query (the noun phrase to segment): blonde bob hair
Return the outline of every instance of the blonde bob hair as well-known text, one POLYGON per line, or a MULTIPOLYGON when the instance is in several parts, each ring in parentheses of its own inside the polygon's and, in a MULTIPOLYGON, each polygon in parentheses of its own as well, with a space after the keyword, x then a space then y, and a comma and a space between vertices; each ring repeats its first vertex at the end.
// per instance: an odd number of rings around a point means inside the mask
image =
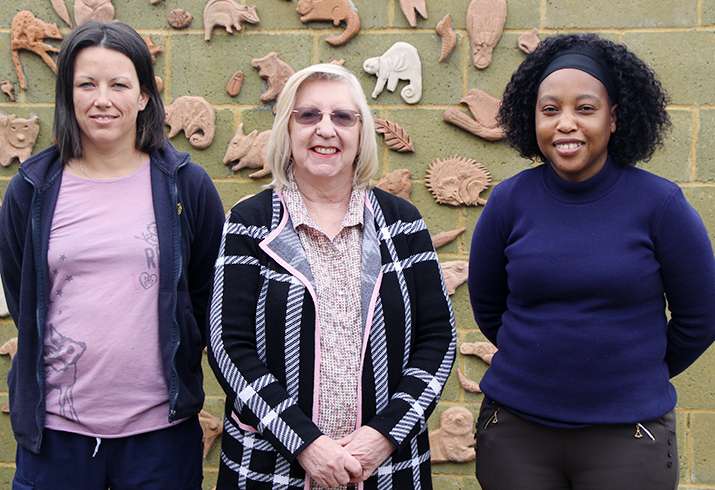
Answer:
POLYGON ((289 78, 280 95, 276 108, 276 114, 267 149, 267 158, 274 179, 266 186, 280 190, 289 185, 288 172, 292 159, 288 127, 299 89, 305 83, 317 80, 326 80, 348 84, 359 113, 361 123, 358 152, 354 165, 353 187, 357 189, 365 189, 369 187, 372 178, 377 171, 379 165, 374 121, 361 85, 354 74, 338 64, 317 64, 298 71, 289 78))

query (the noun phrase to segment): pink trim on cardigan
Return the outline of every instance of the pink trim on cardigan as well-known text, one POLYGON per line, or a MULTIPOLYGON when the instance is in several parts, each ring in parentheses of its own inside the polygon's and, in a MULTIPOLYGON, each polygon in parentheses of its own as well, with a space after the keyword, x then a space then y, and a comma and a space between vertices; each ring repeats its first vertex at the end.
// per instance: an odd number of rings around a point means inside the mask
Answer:
MULTIPOLYGON (((320 324, 317 310, 318 306, 317 295, 307 278, 276 254, 269 247, 270 243, 280 234, 287 224, 288 218, 287 206, 280 191, 276 191, 277 194, 285 211, 280 223, 276 229, 266 237, 263 241, 259 243, 259 247, 269 256, 304 284, 308 290, 313 300, 315 307, 315 352, 314 375, 313 408, 311 419, 317 426, 320 386, 320 361, 321 357, 320 342, 320 324)), ((310 490, 310 477, 306 472, 306 477, 305 490, 310 490)))

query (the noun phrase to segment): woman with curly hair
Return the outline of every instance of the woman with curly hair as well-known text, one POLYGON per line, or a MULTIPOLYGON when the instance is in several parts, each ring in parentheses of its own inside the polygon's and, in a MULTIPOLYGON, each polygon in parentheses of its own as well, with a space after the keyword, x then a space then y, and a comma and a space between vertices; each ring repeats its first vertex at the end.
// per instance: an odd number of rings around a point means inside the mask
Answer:
POLYGON ((678 483, 678 459, 675 426, 676 392, 669 379, 683 371, 701 355, 715 339, 715 263, 711 242, 701 219, 676 184, 633 166, 650 158, 670 124, 666 108, 668 98, 652 70, 626 48, 588 33, 550 36, 520 65, 506 88, 499 116, 509 143, 523 157, 544 162, 495 186, 475 229, 470 253, 469 290, 475 317, 483 334, 499 348, 480 385, 485 395, 478 422, 476 473, 483 490, 629 489, 672 490, 678 483))

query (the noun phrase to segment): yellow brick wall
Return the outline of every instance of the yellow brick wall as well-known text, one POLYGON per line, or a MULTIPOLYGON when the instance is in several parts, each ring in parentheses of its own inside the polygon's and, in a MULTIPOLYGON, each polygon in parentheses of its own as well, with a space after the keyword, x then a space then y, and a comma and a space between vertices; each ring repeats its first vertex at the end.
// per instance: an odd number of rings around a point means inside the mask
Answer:
MULTIPOLYGON (((249 62, 273 51, 296 70, 317 62, 345 59, 345 66, 356 73, 369 97, 377 79, 361 70, 364 59, 384 53, 395 41, 406 41, 417 47, 423 66, 423 97, 418 105, 406 105, 399 96, 403 82, 395 93, 384 92, 376 99, 369 98, 375 116, 396 122, 408 131, 415 143, 416 153, 396 153, 381 145, 381 175, 403 167, 411 170, 413 185, 411 199, 421 211, 432 234, 464 226, 468 230, 455 242, 439 250, 441 261, 467 259, 471 232, 482 209, 437 205, 423 182, 430 162, 457 154, 486 165, 496 184, 530 165, 501 143, 484 141, 442 121, 445 108, 467 109, 459 101, 470 88, 477 88, 499 98, 510 76, 525 56, 517 47, 517 38, 537 26, 542 37, 561 32, 594 31, 614 41, 625 43, 656 70, 673 99, 669 110, 674 126, 665 146, 644 168, 679 183, 715 237, 715 0, 649 0, 584 2, 580 0, 509 0, 505 31, 495 50, 492 65, 481 72, 472 65, 466 28, 466 12, 470 0, 427 0, 429 19, 418 18, 417 28, 410 28, 396 0, 354 0, 363 24, 359 34, 342 47, 334 48, 323 40, 343 30, 325 22, 300 23, 295 0, 254 0, 261 23, 244 27, 242 32, 231 35, 217 27, 210 42, 203 41, 203 0, 163 0, 155 6, 147 0, 114 0, 115 18, 128 23, 163 49, 156 62, 156 73, 164 79, 166 105, 182 95, 203 96, 215 107, 217 127, 213 144, 205 150, 192 149, 182 133, 171 142, 180 150, 189 152, 212 176, 227 209, 243 195, 258 192, 266 180, 255 182, 245 173, 234 175, 221 161, 238 124, 243 122, 245 131, 270 129, 273 117, 270 107, 258 100, 266 87, 249 62), (456 49, 444 63, 439 63, 440 40, 433 27, 449 12, 459 39, 456 49), (178 32, 168 26, 167 14, 175 8, 184 8, 194 16, 190 29, 178 32), (224 91, 227 80, 240 68, 246 77, 240 95, 233 99, 224 91)), ((682 490, 715 489, 715 354, 712 348, 694 366, 674 380, 680 397, 677 407, 682 490)), ((26 9, 48 22, 56 22, 66 36, 70 31, 46 0, 14 0, 0 3, 0 79, 15 82, 16 103, 0 92, 0 111, 20 117, 38 114, 41 128, 34 153, 50 143, 54 93, 54 75, 39 57, 26 51, 20 54, 29 89, 20 92, 10 53, 10 26, 15 13, 26 9)), ((478 490, 473 463, 434 465, 433 472, 436 489, 478 490)), ((459 342, 483 340, 471 315, 466 287, 462 285, 452 297, 456 313, 459 342)), ((0 490, 9 489, 14 469, 14 444, 7 414, 0 415, 0 490)), ((476 414, 482 397, 464 392, 453 374, 429 428, 437 429, 439 413, 450 406, 466 406, 476 414)), ((218 416, 222 411, 222 391, 206 366, 207 410, 218 416)), ((458 355, 456 364, 470 379, 479 380, 487 366, 478 359, 458 355)), ((205 463, 205 489, 214 487, 219 451, 215 446, 205 463)), ((6 373, 10 365, 8 357, 0 357, 0 405, 7 401, 6 373)), ((18 166, 17 162, 0 170, 0 195, 18 166)), ((0 320, 0 343, 15 335, 11 319, 0 320)), ((74 0, 65 0, 71 14, 74 0)))

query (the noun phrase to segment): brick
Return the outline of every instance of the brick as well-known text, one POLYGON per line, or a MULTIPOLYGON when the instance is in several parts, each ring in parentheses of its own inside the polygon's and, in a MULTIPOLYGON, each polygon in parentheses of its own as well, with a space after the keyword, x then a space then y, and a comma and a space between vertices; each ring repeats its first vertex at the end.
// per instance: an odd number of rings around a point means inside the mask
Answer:
POLYGON ((673 379, 672 381, 678 392, 678 408, 691 410, 696 409, 706 410, 715 407, 715 380, 711 373, 715 372, 715 348, 710 348, 692 365, 685 371, 673 379))
POLYGON ((432 478, 432 482, 434 490, 460 490, 459 480, 452 478, 442 477, 436 476, 432 478))
POLYGON ((566 28, 598 28, 691 27, 697 25, 697 0, 661 0, 654 2, 647 0, 636 0, 628 3, 628 8, 614 8, 614 4, 609 2, 589 2, 585 3, 578 0, 546 0, 546 27, 555 29, 566 28))
POLYGON ((715 24, 715 0, 703 0, 702 5, 702 25, 710 25, 715 24))
POLYGON ((715 188, 703 186, 692 186, 683 189, 684 194, 690 203, 699 213, 709 233, 711 239, 715 244, 715 188))
POLYGON ((715 49, 715 39, 711 32, 695 31, 668 31, 664 32, 625 32, 622 37, 622 42, 647 63, 658 75, 664 87, 670 95, 672 104, 715 104, 715 87, 712 82, 715 77, 715 63, 707 61, 715 49), (673 49, 681 45, 683 49, 673 49))
POLYGON ((698 112, 698 128, 696 152, 696 179, 700 181, 711 181, 715 180, 715 142, 712 137, 715 132, 715 110, 711 109, 700 109, 698 112))
POLYGON ((715 485, 715 465, 711 462, 715 461, 715 440, 712 436, 715 431, 715 413, 701 413, 698 412, 690 414, 693 457, 691 463, 691 483, 703 485, 715 485))
POLYGON ((9 490, 11 487, 15 472, 15 468, 13 464, 13 466, 0 466, 0 488, 9 490))
POLYGON ((673 125, 671 131, 667 136, 664 142, 664 147, 656 151, 652 158, 649 162, 640 162, 637 166, 675 182, 690 182, 690 158, 692 146, 692 112, 683 110, 670 110, 669 114, 673 125))
POLYGON ((676 429, 678 448, 680 471, 680 483, 685 482, 689 479, 687 477, 689 473, 689 462, 686 450, 689 446, 689 436, 688 423, 689 413, 677 409, 676 414, 676 429))

